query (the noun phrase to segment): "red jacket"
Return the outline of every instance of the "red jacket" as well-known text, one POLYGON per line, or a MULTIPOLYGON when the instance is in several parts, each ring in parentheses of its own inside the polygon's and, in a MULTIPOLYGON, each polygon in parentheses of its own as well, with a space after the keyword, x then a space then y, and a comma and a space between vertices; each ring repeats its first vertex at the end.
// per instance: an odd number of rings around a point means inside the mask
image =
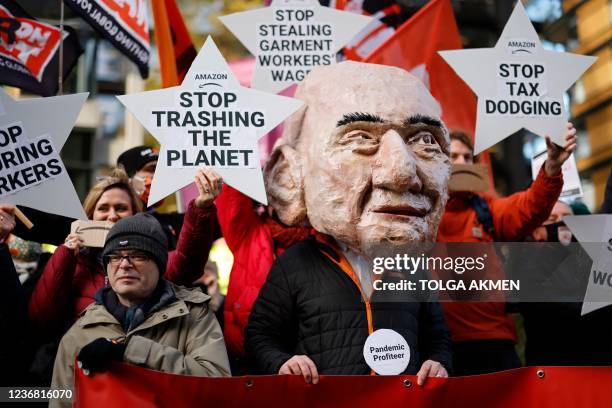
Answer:
MULTIPOLYGON (((58 330, 69 315, 74 321, 88 305, 94 302, 94 293, 105 285, 105 274, 101 265, 91 256, 83 255, 75 256, 72 250, 61 244, 49 260, 41 277, 37 283, 29 303, 29 317, 34 328, 46 332, 58 330)), ((209 209, 200 209, 194 206, 192 201, 187 210, 177 244, 176 250, 170 252, 166 271, 164 277, 178 285, 190 285, 201 276, 212 244, 214 231, 216 230, 216 211, 214 206, 209 209)))
POLYGON ((287 228, 280 225, 265 215, 260 217, 254 210, 251 198, 224 184, 222 192, 216 201, 219 223, 226 242, 234 257, 227 294, 224 305, 224 336, 228 352, 235 356, 244 356, 244 330, 247 325, 253 304, 257 298, 260 290, 265 282, 275 257, 281 254, 292 244, 306 238, 310 230, 306 228, 287 228))
MULTIPOLYGON (((463 194, 452 194, 447 204, 446 209, 439 227, 437 242, 484 242, 503 241, 520 241, 530 234, 547 219, 562 190, 563 180, 561 173, 552 177, 547 177, 542 168, 530 188, 504 198, 495 198, 486 194, 482 195, 491 210, 496 237, 490 236, 477 219, 476 213, 463 194)), ((458 303, 442 302, 446 320, 454 341, 484 340, 491 339, 503 339, 516 341, 516 333, 513 318, 505 312, 505 303, 481 302, 462 302, 458 303)))

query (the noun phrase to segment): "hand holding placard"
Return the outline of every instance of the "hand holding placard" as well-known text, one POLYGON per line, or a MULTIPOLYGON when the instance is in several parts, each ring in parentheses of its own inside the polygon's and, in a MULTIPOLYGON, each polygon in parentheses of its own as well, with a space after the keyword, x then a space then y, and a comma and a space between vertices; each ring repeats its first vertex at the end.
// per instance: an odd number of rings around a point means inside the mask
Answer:
POLYGON ((201 169, 196 173, 195 180, 196 186, 199 192, 199 196, 195 200, 196 207, 201 208, 209 207, 221 192, 222 184, 223 184, 221 176, 211 169, 201 169))
POLYGON ((106 237, 114 224, 113 222, 107 221, 77 220, 71 223, 71 232, 66 239, 65 244, 68 248, 77 250, 76 254, 81 247, 93 247, 102 248, 104 245, 106 237))
POLYGON ((11 205, 4 204, 0 204, 0 243, 4 242, 7 237, 15 227, 14 211, 15 207, 11 205))
POLYGON ((561 146, 558 146, 551 141, 550 136, 546 135, 547 154, 547 158, 545 162, 544 167, 547 176, 552 177, 560 171, 563 165, 571 155, 575 149, 577 140, 576 136, 576 130, 571 122, 567 122, 567 131, 565 135, 565 144, 561 146))

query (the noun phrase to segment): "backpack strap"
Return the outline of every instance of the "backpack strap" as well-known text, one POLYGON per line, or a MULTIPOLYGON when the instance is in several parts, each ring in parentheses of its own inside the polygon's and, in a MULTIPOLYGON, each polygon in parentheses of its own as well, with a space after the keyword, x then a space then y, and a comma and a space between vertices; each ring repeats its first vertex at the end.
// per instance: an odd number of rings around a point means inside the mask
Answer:
POLYGON ((469 200, 470 204, 475 211, 478 220, 482 225, 485 230, 489 235, 495 239, 495 231, 492 214, 487 202, 480 196, 474 194, 469 200))

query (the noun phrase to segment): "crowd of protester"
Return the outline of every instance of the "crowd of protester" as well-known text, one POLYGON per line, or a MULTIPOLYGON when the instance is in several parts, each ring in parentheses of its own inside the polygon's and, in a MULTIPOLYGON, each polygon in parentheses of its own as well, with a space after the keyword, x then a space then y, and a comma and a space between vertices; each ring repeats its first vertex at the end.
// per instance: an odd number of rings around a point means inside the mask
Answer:
MULTIPOLYGON (((311 229, 286 227, 267 209, 255 207, 251 199, 226 185, 221 192, 221 180, 213 171, 201 171, 197 178, 202 195, 188 206, 174 249, 169 251, 169 240, 175 236, 153 217, 144 218, 143 203, 121 166, 93 186, 85 201, 86 215, 93 220, 106 220, 117 223, 112 231, 122 237, 119 227, 149 229, 142 237, 158 237, 158 243, 119 247, 111 232, 104 249, 84 248, 77 234, 69 234, 53 254, 44 253, 38 243, 21 239, 15 233, 16 223, 11 204, 0 206, 1 315, 0 326, 12 336, 4 336, 1 358, 2 385, 49 385, 54 359, 58 378, 53 384, 64 387, 71 378, 71 352, 78 348, 85 369, 100 370, 113 358, 170 372, 197 375, 230 375, 224 343, 211 346, 208 342, 221 339, 223 326, 234 375, 260 371, 245 357, 244 334, 253 304, 275 258, 287 248, 312 234, 311 229), (175 302, 183 302, 189 310, 188 324, 200 327, 202 333, 191 333, 212 356, 209 370, 200 355, 193 363, 190 356, 199 351, 179 349, 180 334, 175 335, 172 352, 183 356, 168 364, 167 358, 150 357, 158 363, 147 363, 137 351, 152 348, 146 341, 118 345, 101 339, 114 336, 91 329, 91 333, 83 334, 72 324, 77 319, 116 319, 119 337, 135 328, 154 313, 160 314, 175 302), (141 307, 137 312, 109 295, 114 289, 108 282, 111 269, 136 265, 144 260, 151 261, 159 278, 151 283, 151 292, 134 305, 141 307), (217 265, 206 261, 212 242, 222 235, 235 255, 228 296, 233 296, 231 309, 219 291, 217 265), (54 354, 62 337, 58 358, 54 354), (122 219, 133 220, 130 224, 117 222, 122 219), (174 284, 200 289, 186 290, 174 284), (243 301, 245 310, 235 307, 243 301), (196 369, 189 364, 198 364, 204 367, 196 369)), ((563 201, 557 201, 562 184, 558 174, 548 175, 543 169, 529 189, 505 198, 452 192, 438 234, 438 242, 484 242, 498 240, 513 241, 562 242, 573 237, 562 221, 563 216, 573 214, 571 207, 563 201), (488 207, 489 220, 483 220, 475 206, 488 207)), ((525 360, 527 365, 594 365, 611 364, 612 336, 605 323, 611 312, 606 308, 580 317, 580 303, 526 303, 519 306, 527 337, 525 360)), ((489 373, 522 366, 515 348, 517 339, 514 320, 504 302, 444 302, 444 318, 452 333, 454 375, 489 373)), ((471 141, 463 133, 451 134, 452 145, 464 153, 450 156, 454 162, 473 161, 471 141)), ((612 183, 609 179, 601 212, 612 213, 612 183)))
MULTIPOLYGON (((336 247, 309 226, 286 226, 272 209, 255 204, 250 198, 222 183, 221 177, 212 170, 198 170, 194 180, 199 193, 183 214, 163 215, 145 207, 158 156, 142 145, 124 153, 110 176, 99 179, 83 202, 88 219, 114 223, 102 248, 85 247, 79 235, 69 231, 70 219, 25 209, 37 227, 28 231, 15 220, 13 205, 0 204, 0 327, 4 334, 0 348, 0 384, 72 388, 74 358, 87 374, 106 369, 110 361, 121 361, 171 373, 202 376, 225 376, 249 373, 300 374, 309 382, 316 383, 319 374, 368 374, 361 352, 362 343, 354 341, 372 322, 361 313, 360 290, 345 294, 345 282, 338 280, 330 269, 348 269, 349 250, 336 247), (222 236, 234 255, 227 298, 219 292, 217 265, 206 261, 213 241, 222 236), (325 313, 342 322, 342 331, 330 326, 316 315, 325 313), (296 308, 309 311, 310 321, 291 321, 296 308), (43 251, 39 243, 57 245, 52 255, 43 251), (306 335, 295 339, 294 325, 300 324, 306 335)), ((522 366, 516 350, 517 331, 510 307, 503 302, 430 303, 423 307, 395 305, 372 306, 370 313, 384 321, 395 321, 395 330, 406 330, 408 337, 422 349, 405 372, 427 376, 484 374, 522 366)), ((437 233, 437 242, 535 241, 568 243, 575 240, 561 219, 574 212, 568 204, 558 200, 563 184, 560 167, 575 147, 575 130, 569 125, 565 147, 556 147, 548 140, 548 159, 529 189, 502 198, 486 193, 451 192, 437 233)), ((579 302, 529 303, 519 305, 527 338, 525 358, 526 365, 612 365, 612 337, 609 306, 582 317, 579 302)), ((462 132, 451 133, 447 156, 454 164, 474 163, 472 139, 462 132)), ((600 212, 612 213, 612 173, 600 212)))

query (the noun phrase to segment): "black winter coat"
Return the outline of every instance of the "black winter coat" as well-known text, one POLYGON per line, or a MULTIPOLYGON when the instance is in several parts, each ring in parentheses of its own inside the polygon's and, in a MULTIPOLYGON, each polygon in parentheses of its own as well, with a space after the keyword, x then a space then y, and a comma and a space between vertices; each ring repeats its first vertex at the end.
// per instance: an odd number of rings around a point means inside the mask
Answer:
MULTIPOLYGON (((275 261, 254 305, 245 334, 247 355, 254 359, 257 367, 265 374, 277 374, 281 366, 294 355, 306 355, 313 360, 320 374, 339 375, 368 375, 370 370, 363 357, 363 347, 369 334, 366 307, 359 289, 347 272, 322 252, 324 251, 339 262, 339 257, 335 250, 313 238, 308 238, 290 248, 275 261)), ((440 305, 436 302, 376 302, 376 291, 371 305, 374 330, 383 328, 395 330, 405 338, 410 348, 411 356, 405 374, 416 374, 423 361, 430 359, 442 363, 447 371, 451 371, 451 345, 450 334, 444 322, 440 305)))

